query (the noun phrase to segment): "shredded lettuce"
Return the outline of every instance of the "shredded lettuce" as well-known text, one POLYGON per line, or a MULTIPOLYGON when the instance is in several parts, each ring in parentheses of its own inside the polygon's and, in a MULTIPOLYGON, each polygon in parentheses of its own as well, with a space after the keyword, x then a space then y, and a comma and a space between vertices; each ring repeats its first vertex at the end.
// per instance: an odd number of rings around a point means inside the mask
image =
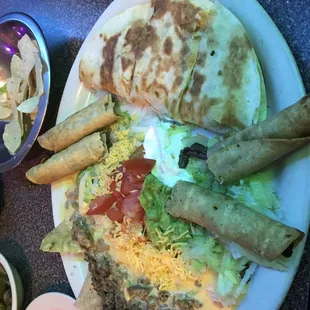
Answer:
POLYGON ((214 136, 216 137, 209 138, 207 142, 207 147, 210 148, 212 146, 216 144, 220 141, 220 137, 214 136))
POLYGON ((160 247, 175 243, 181 243, 187 240, 189 235, 190 225, 178 219, 174 218, 167 213, 165 209, 166 204, 170 196, 171 189, 163 184, 154 176, 151 174, 145 178, 142 191, 140 195, 140 202, 146 213, 146 225, 149 236, 154 245, 160 247))
MULTIPOLYGON (((182 259, 188 263, 190 269, 195 273, 199 273, 206 272, 207 268, 219 274, 215 293, 228 298, 234 303, 236 299, 234 295, 242 280, 241 271, 245 270, 245 266, 248 262, 248 259, 244 257, 238 259, 234 259, 229 251, 220 243, 218 239, 213 237, 202 227, 170 216, 165 209, 166 204, 170 196, 171 189, 160 182, 154 175, 150 174, 145 179, 140 197, 141 204, 145 211, 147 232, 150 239, 155 246, 160 247, 168 247, 175 246, 181 251, 182 259)), ((246 293, 246 286, 240 293, 246 293)))
MULTIPOLYGON (((289 259, 283 257, 271 262, 245 249, 234 243, 230 243, 226 249, 215 239, 209 236, 199 237, 194 236, 189 241, 187 247, 183 248, 183 258, 191 263, 191 267, 202 272, 206 266, 219 273, 216 285, 213 292, 215 299, 228 306, 236 303, 239 297, 247 292, 248 287, 247 283, 254 272, 256 268, 256 264, 279 270, 287 270, 289 259), (243 280, 240 274, 248 263, 250 267, 247 271, 243 280)), ((225 186, 220 184, 215 181, 204 160, 196 159, 191 159, 186 169, 188 173, 192 176, 196 184, 227 195, 241 202, 252 209, 276 220, 279 220, 280 200, 273 188, 273 176, 272 171, 265 170, 252 175, 230 186, 225 186)), ((213 138, 208 140, 207 146, 209 147, 218 142, 218 138, 213 138)), ((185 140, 191 143, 198 142, 193 138, 185 140)))
POLYGON ((280 215, 280 200, 273 188, 272 180, 273 178, 272 170, 265 170, 265 171, 256 173, 230 186, 225 186, 216 182, 212 174, 208 168, 204 160, 196 159, 191 158, 186 169, 188 173, 192 176, 196 184, 227 195, 241 202, 247 206, 261 213, 274 219, 279 219, 280 215))
POLYGON ((230 295, 234 295, 234 294, 240 283, 242 279, 240 273, 245 269, 248 262, 247 258, 242 257, 236 260, 232 257, 231 253, 227 252, 223 256, 216 285, 216 290, 217 294, 223 297, 230 295))
POLYGON ((195 143, 198 143, 203 145, 206 146, 208 145, 208 141, 211 140, 202 135, 198 135, 200 134, 193 136, 191 135, 186 137, 181 140, 184 147, 188 147, 195 143))
POLYGON ((232 242, 228 244, 228 247, 232 254, 234 258, 245 257, 250 261, 252 261, 262 266, 282 271, 287 271, 289 267, 289 265, 290 259, 283 256, 280 257, 273 261, 270 261, 250 251, 245 249, 239 245, 233 242, 232 242))
POLYGON ((206 271, 206 265, 212 270, 218 272, 220 271, 221 263, 222 258, 225 251, 224 247, 220 245, 216 239, 210 236, 209 237, 205 231, 202 236, 197 235, 193 235, 191 239, 189 240, 187 245, 182 248, 182 257, 185 261, 189 262, 194 271, 198 272, 202 272, 206 271))
POLYGON ((248 177, 240 181, 238 184, 227 187, 226 194, 237 200, 238 200, 247 206, 261 213, 274 219, 279 220, 280 200, 273 188, 272 179, 272 175, 271 171, 267 171, 263 172, 259 172, 248 177))
POLYGON ((117 121, 110 125, 109 130, 109 137, 111 142, 114 143, 118 141, 119 141, 118 134, 116 134, 122 131, 129 130, 131 130, 130 129, 132 122, 132 118, 128 112, 126 111, 120 111, 116 113, 121 117, 117 120, 117 121))
POLYGON ((192 176, 196 184, 208 188, 211 186, 214 181, 214 179, 213 175, 207 167, 205 161, 195 158, 190 158, 186 169, 188 173, 190 173, 192 176))
POLYGON ((96 177, 96 170, 94 165, 92 165, 87 168, 80 173, 77 177, 77 178, 76 182, 79 187, 83 186, 83 189, 80 188, 79 192, 79 196, 81 196, 81 192, 83 193, 82 198, 85 203, 90 203, 96 197, 93 193, 94 178, 96 177), (83 178, 83 184, 80 183, 83 178))
MULTIPOLYGON (((187 136, 191 133, 192 129, 189 125, 176 125, 172 124, 168 131, 169 136, 172 136, 181 133, 186 135, 187 136)), ((184 137, 182 140, 183 141, 184 137)))

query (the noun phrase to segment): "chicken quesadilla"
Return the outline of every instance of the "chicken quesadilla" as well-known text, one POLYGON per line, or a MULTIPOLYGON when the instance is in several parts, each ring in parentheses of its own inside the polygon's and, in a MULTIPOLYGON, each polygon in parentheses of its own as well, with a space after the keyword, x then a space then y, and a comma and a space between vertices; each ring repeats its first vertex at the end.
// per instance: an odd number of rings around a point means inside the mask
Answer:
POLYGON ((94 40, 89 43, 80 63, 80 80, 88 86, 97 90, 107 90, 131 102, 151 105, 160 115, 169 116, 178 121, 191 123, 220 132, 225 131, 229 128, 242 129, 266 118, 266 95, 261 69, 254 50, 242 25, 234 15, 220 4, 209 1, 193 0, 153 0, 151 3, 135 6, 112 18, 105 23, 94 40))

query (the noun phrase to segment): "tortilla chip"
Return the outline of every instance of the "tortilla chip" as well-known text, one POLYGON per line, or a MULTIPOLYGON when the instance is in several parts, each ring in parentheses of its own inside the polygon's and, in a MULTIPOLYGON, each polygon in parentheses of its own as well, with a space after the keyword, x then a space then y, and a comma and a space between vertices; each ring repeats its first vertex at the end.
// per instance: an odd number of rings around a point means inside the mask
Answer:
POLYGON ((39 56, 39 52, 38 48, 34 45, 29 36, 26 33, 18 42, 18 48, 20 52, 21 57, 23 61, 23 78, 24 80, 28 80, 30 73, 34 66, 35 66, 36 60, 39 56))
POLYGON ((12 58, 10 66, 11 76, 13 77, 17 77, 22 79, 23 77, 23 62, 21 58, 14 54, 12 58))
POLYGON ((41 61, 40 56, 36 59, 35 68, 35 75, 36 89, 36 93, 34 93, 38 96, 41 96, 44 92, 43 78, 42 75, 43 66, 41 61))
POLYGON ((38 105, 40 100, 40 96, 36 96, 28 99, 21 103, 17 108, 17 110, 23 113, 31 113, 36 109, 38 105))
POLYGON ((28 82, 29 92, 28 97, 25 99, 35 96, 36 90, 37 90, 36 79, 36 72, 35 67, 31 72, 29 76, 28 82))
POLYGON ((28 81, 22 80, 20 87, 20 91, 17 97, 18 103, 22 103, 20 102, 27 100, 29 97, 30 90, 28 89, 30 88, 28 84, 28 81))
POLYGON ((84 253, 77 241, 72 240, 71 230, 72 228, 72 223, 68 220, 64 220, 46 236, 43 240, 41 244, 40 250, 46 252, 54 252, 64 254, 73 254, 84 253))
POLYGON ((8 107, 3 107, 5 106, 0 105, 0 119, 6 119, 12 114, 12 110, 8 107))
POLYGON ((79 295, 74 305, 79 309, 82 310, 86 310, 90 309, 95 310, 101 310, 103 306, 103 302, 102 299, 97 293, 93 287, 91 281, 91 275, 89 272, 84 282, 83 286, 79 295))
POLYGON ((36 41, 32 41, 28 35, 26 34, 19 40, 17 45, 21 56, 13 55, 10 66, 11 74, 11 78, 8 79, 6 87, 7 99, 0 106, 0 119, 6 119, 12 121, 6 125, 3 137, 5 145, 11 154, 15 154, 16 150, 19 148, 24 131, 24 126, 23 121, 24 117, 23 113, 29 114, 29 123, 34 120, 37 113, 41 95, 44 93, 44 89, 42 73, 43 68, 40 56, 38 45, 36 41))
POLYGON ((22 78, 16 77, 12 77, 7 79, 7 90, 8 98, 15 99, 17 94, 20 92, 20 86, 22 82, 22 78))
MULTIPOLYGON (((23 102, 18 106, 17 110, 23 113, 31 113, 35 110, 38 105, 40 101, 40 98, 44 91, 42 74, 42 70, 43 66, 39 57, 39 55, 35 62, 34 73, 35 71, 35 84, 37 87, 34 98, 33 96, 23 102)), ((31 97, 31 92, 33 92, 33 89, 30 89, 30 83, 29 85, 29 94, 31 97)), ((29 79, 30 80, 31 79, 31 75, 30 74, 29 79)))
POLYGON ((5 131, 4 129, 3 137, 4 143, 10 154, 14 155, 21 144, 22 132, 21 127, 18 121, 13 119, 10 123, 5 126, 5 131))

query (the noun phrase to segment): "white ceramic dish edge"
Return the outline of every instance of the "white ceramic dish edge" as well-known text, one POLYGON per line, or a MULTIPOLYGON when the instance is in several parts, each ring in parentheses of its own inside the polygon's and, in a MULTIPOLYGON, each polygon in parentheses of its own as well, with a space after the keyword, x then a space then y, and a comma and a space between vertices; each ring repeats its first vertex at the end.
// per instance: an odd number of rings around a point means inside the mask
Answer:
MULTIPOLYGON (((240 7, 240 0, 222 0, 221 2, 226 6, 242 21, 259 56, 264 72, 268 98, 268 102, 272 104, 273 112, 279 111, 300 99, 305 93, 299 72, 293 57, 283 37, 268 15, 255 0, 244 1, 240 7), (246 14, 246 12, 257 12, 255 20, 251 16, 246 14), (258 23, 260 28, 264 25, 264 31, 257 31, 258 23), (274 58, 274 49, 278 50, 278 57, 274 58), (278 68, 283 68, 283 64, 285 68, 281 72, 278 68), (288 74, 276 74, 285 72, 288 74)), ((260 268, 255 277, 250 290, 245 300, 240 307, 241 310, 248 309, 248 302, 254 305, 250 309, 274 309, 280 306, 290 286, 298 266, 304 245, 304 242, 299 248, 299 252, 295 257, 294 265, 287 274, 281 273, 282 277, 278 278, 280 272, 260 268), (265 283, 263 289, 258 287, 262 280, 265 283), (273 287, 280 285, 275 295, 273 287), (266 283, 266 275, 268 280, 266 283)), ((77 105, 78 99, 83 96, 86 103, 89 99, 89 94, 86 93, 78 79, 78 64, 86 44, 106 19, 133 5, 147 1, 134 0, 129 3, 124 0, 116 0, 109 6, 96 23, 80 49, 70 73, 64 92, 59 111, 57 122, 61 121, 73 112, 72 108, 76 109, 83 107, 77 105)), ((88 268, 85 263, 78 260, 74 257, 63 256, 65 269, 75 295, 78 295, 88 268)), ((307 232, 309 220, 309 197, 304 194, 300 199, 303 203, 301 213, 297 220, 292 220, 294 210, 283 205, 288 224, 307 232)), ((301 181, 296 177, 297 171, 302 173, 305 168, 310 166, 310 159, 304 155, 309 153, 309 148, 303 150, 303 159, 298 160, 300 152, 296 153, 285 162, 290 164, 283 174, 285 179, 293 172, 295 182, 301 181)), ((59 224, 61 220, 59 208, 59 198, 64 196, 55 183, 52 187, 52 194, 53 210, 55 225, 59 224)), ((303 189, 309 188, 310 182, 307 178, 302 185, 303 189)), ((281 197, 284 203, 292 192, 289 189, 287 195, 281 197)), ((284 185, 279 180, 279 186, 281 189, 284 185)))
POLYGON ((11 288, 12 296, 12 310, 17 310, 21 309, 22 303, 23 303, 24 295, 23 287, 21 279, 17 271, 14 266, 11 265, 4 256, 0 253, 0 263, 4 268, 8 276, 11 288))

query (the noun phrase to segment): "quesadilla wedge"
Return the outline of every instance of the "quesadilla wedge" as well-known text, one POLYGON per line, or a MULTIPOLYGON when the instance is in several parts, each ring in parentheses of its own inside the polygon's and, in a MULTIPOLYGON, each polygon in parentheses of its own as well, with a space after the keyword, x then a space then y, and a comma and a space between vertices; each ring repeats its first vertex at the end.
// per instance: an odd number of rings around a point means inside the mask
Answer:
POLYGON ((224 132, 232 128, 241 129, 258 122, 266 117, 266 96, 262 72, 254 50, 242 25, 234 15, 218 3, 199 0, 154 0, 147 4, 135 6, 108 20, 86 50, 80 63, 80 80, 88 86, 95 89, 106 90, 122 97, 129 102, 150 105, 162 116, 171 117, 180 122, 189 122, 219 132, 224 132))

